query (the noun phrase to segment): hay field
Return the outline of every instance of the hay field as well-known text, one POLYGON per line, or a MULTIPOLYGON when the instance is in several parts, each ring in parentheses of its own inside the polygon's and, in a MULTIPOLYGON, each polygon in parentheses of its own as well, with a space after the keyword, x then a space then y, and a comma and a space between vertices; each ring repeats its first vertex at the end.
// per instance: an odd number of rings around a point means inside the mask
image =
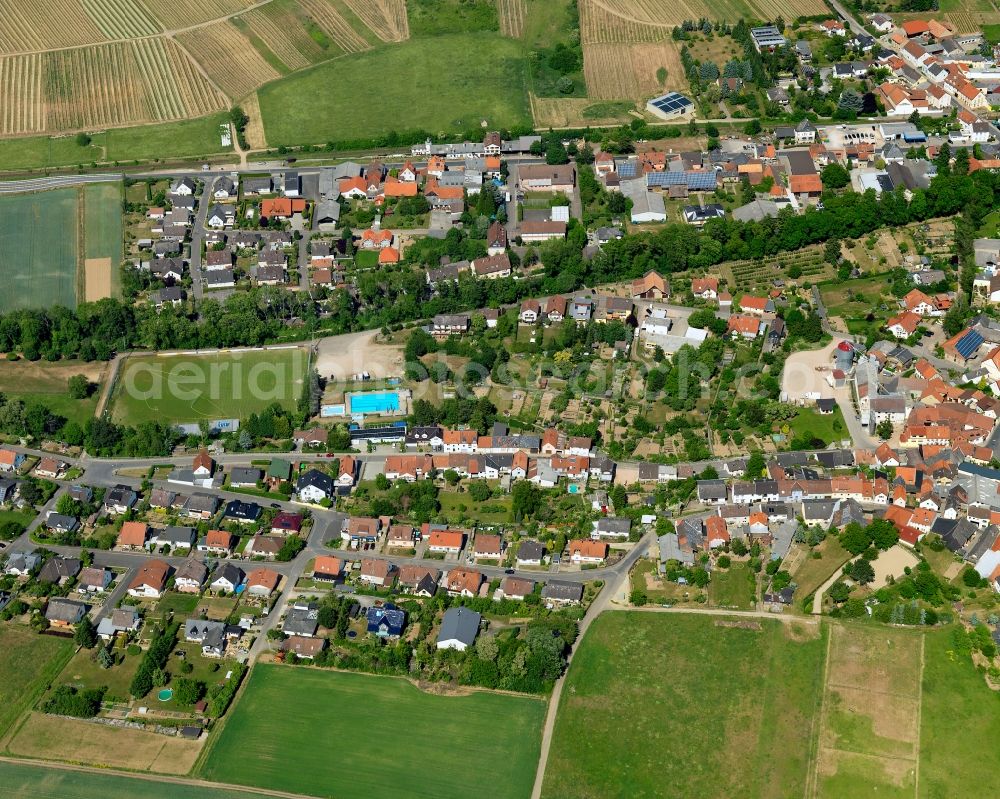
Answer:
POLYGON ((212 79, 230 98, 239 99, 249 94, 265 83, 281 76, 280 72, 259 53, 250 40, 228 21, 221 21, 214 24, 186 32, 177 37, 182 45, 195 56, 212 79))
POLYGON ((62 669, 71 656, 74 648, 71 640, 59 637, 39 635, 28 627, 5 621, 0 627, 0 734, 5 733, 35 698, 62 669))
POLYGON ((609 125, 620 124, 632 118, 628 112, 634 107, 629 102, 613 103, 596 103, 590 98, 560 98, 540 97, 530 94, 530 101, 532 116, 536 125, 541 128, 554 128, 578 126, 582 124, 599 125, 609 125))
POLYGON ((116 728, 80 720, 51 716, 38 712, 32 712, 10 740, 8 748, 12 754, 26 757, 57 760, 139 771, 150 771, 167 774, 185 774, 190 771, 202 748, 203 740, 192 741, 141 730, 116 728))
POLYGON ((383 41, 390 42, 398 42, 409 38, 410 34, 405 0, 344 0, 345 4, 383 41))
POLYGON ((594 99, 607 100, 627 98, 640 100, 671 88, 683 90, 686 86, 678 48, 672 40, 650 43, 619 44, 605 43, 589 43, 584 45, 584 70, 589 96, 594 99), (655 76, 661 67, 667 69, 667 81, 661 85, 655 76))

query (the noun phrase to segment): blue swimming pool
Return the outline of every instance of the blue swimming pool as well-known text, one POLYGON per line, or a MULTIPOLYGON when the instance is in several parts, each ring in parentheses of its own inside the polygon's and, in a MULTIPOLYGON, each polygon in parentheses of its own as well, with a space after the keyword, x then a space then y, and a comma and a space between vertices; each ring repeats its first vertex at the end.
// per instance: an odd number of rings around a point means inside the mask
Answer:
POLYGON ((350 395, 350 410, 351 414, 366 413, 373 414, 399 411, 400 405, 399 396, 397 392, 372 392, 368 393, 350 395))

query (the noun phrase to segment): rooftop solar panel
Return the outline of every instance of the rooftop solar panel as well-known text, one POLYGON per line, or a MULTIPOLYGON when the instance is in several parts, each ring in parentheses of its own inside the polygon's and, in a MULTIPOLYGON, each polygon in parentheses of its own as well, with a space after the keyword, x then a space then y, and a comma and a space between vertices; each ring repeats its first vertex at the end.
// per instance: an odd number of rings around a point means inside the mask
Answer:
POLYGON ((956 351, 964 358, 969 358, 978 348, 984 341, 984 339, 981 334, 973 330, 968 333, 957 342, 956 347, 956 351))
POLYGON ((637 173, 637 164, 633 161, 627 161, 618 165, 617 170, 618 173, 621 178, 628 178, 635 177, 637 173))

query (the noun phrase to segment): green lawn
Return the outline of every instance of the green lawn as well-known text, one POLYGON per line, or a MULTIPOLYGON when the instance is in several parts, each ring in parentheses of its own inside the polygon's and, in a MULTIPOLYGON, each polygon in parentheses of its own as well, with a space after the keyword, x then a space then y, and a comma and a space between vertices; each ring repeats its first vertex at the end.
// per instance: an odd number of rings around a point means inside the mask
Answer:
POLYGON ((210 751, 203 755, 200 776, 208 779, 341 799, 408 796, 464 799, 471 796, 522 799, 530 794, 539 752, 545 702, 536 699, 481 692, 453 697, 428 694, 401 679, 258 664, 210 751))
POLYGON ((789 441, 797 438, 804 439, 808 444, 807 448, 812 449, 809 439, 814 438, 822 439, 827 445, 835 441, 851 437, 838 404, 832 414, 820 414, 813 406, 799 408, 795 417, 787 421, 790 430, 789 435, 789 441))
POLYGON ((411 37, 432 36, 480 31, 499 31, 499 21, 496 3, 491 0, 406 0, 407 14, 411 37))
POLYGON ((862 318, 875 309, 876 315, 890 316, 895 306, 895 300, 888 291, 888 285, 884 275, 876 275, 871 277, 856 279, 844 282, 831 282, 821 286, 821 296, 829 316, 837 316, 845 319, 862 318), (884 303, 890 306, 890 310, 882 311, 876 307, 884 303))
POLYGON ((843 566, 851 556, 848 550, 844 549, 836 537, 828 537, 811 551, 791 575, 797 586, 794 597, 797 602, 814 593, 820 586, 843 566), (822 556, 818 558, 812 557, 812 553, 818 553, 822 556))
POLYGON ((502 496, 498 498, 491 498, 482 503, 476 502, 468 492, 459 494, 453 491, 442 491, 438 497, 441 507, 441 513, 451 519, 458 521, 465 519, 471 519, 483 524, 498 524, 510 521, 511 500, 509 496, 502 496))
MULTIPOLYGON (((5 799, 107 799, 111 797, 118 799, 204 799, 207 790, 202 786, 192 786, 159 782, 155 777, 142 779, 116 775, 6 762, 0 762, 0 781, 5 799)), ((250 799, 260 794, 219 787, 210 789, 211 799, 250 799)))
POLYGON ((23 195, 0 195, 0 283, 4 287, 0 295, 0 313, 20 308, 50 307, 57 304, 74 309, 77 300, 78 250, 78 224, 79 194, 75 187, 23 195))
POLYGON ((340 58, 265 86, 258 93, 267 140, 287 145, 344 142, 386 135, 392 131, 425 130, 432 134, 464 132, 478 127, 484 119, 491 130, 531 123, 527 98, 525 52, 521 43, 489 33, 471 33, 416 39, 340 58), (355 95, 343 87, 369 86, 379 102, 357 103, 355 95))
POLYGON ((0 148, 0 170, 25 170, 57 167, 133 161, 164 161, 173 159, 199 157, 224 152, 220 142, 218 125, 227 119, 227 115, 223 113, 197 119, 110 130, 92 135, 91 145, 80 147, 73 136, 55 137, 41 136, 5 140, 0 148))
POLYGON ((746 610, 752 609, 754 604, 755 582, 751 573, 746 563, 736 562, 728 569, 713 569, 708 593, 710 603, 723 608, 746 610))
POLYGON ((74 646, 71 639, 38 634, 26 627, 12 623, 1 623, 0 628, 0 734, 4 733, 33 702, 38 695, 59 672, 72 654, 74 646))
POLYGON ((982 32, 987 41, 994 44, 1000 43, 1000 24, 987 24, 982 26, 982 32))
POLYGON ((804 795, 810 759, 809 738, 820 695, 825 637, 794 641, 781 623, 760 619, 760 630, 719 627, 717 617, 612 611, 596 618, 574 657, 562 695, 542 796, 567 799, 575 797, 786 797, 804 795))
POLYGON ((196 422, 203 419, 245 418, 252 413, 258 413, 275 402, 292 409, 301 395, 303 378, 308 364, 308 354, 303 348, 191 355, 130 357, 121 369, 112 404, 114 419, 132 424, 152 420, 168 422, 196 422))

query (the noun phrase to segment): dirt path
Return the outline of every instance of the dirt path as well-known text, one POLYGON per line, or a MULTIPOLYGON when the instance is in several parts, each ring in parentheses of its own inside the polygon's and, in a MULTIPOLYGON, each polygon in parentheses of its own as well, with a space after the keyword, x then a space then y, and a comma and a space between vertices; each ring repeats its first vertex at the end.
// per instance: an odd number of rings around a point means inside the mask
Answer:
POLYGON ((117 378, 118 372, 128 354, 120 353, 114 356, 107 369, 101 392, 95 411, 95 417, 101 417, 104 413, 110 401, 111 395, 117 378))
POLYGON ((925 668, 925 658, 926 636, 921 636, 920 663, 920 675, 918 683, 916 737, 914 747, 915 763, 914 767, 915 797, 920 797, 919 785, 920 771, 920 755, 922 724, 922 708, 923 676, 925 668))
MULTIPOLYGON (((837 569, 833 575, 823 584, 819 588, 814 595, 813 604, 811 613, 818 616, 822 614, 822 600, 825 593, 829 588, 839 580, 842 574, 843 567, 837 569)), ((845 562, 844 566, 848 565, 845 562)))
POLYGON ((820 709, 813 721, 813 734, 811 738, 815 743, 815 751, 811 753, 813 760, 807 779, 805 795, 807 799, 814 799, 818 793, 819 770, 819 756, 822 743, 818 738, 822 733, 826 703, 826 681, 828 676, 829 660, 833 636, 831 631, 828 637, 822 672, 822 685, 820 709), (819 732, 817 733, 817 724, 819 732))
POLYGON ((224 789, 262 796, 277 797, 281 799, 321 799, 311 795, 301 794, 226 783, 217 783, 199 779, 158 775, 106 768, 96 768, 64 763, 59 763, 4 756, 0 756, 0 762, 89 774, 109 775, 167 784, 180 785, 213 791, 224 789))
POLYGON ((652 534, 648 534, 626 557, 632 562, 617 576, 613 583, 609 581, 591 606, 580 624, 579 633, 567 659, 567 665, 561 677, 556 681, 547 710, 541 743, 540 755, 532 792, 531 799, 540 799, 543 782, 562 691, 573 657, 590 625, 603 611, 615 609, 620 610, 628 609, 627 605, 612 605, 624 585, 626 595, 632 565, 648 548, 652 540, 652 534))

